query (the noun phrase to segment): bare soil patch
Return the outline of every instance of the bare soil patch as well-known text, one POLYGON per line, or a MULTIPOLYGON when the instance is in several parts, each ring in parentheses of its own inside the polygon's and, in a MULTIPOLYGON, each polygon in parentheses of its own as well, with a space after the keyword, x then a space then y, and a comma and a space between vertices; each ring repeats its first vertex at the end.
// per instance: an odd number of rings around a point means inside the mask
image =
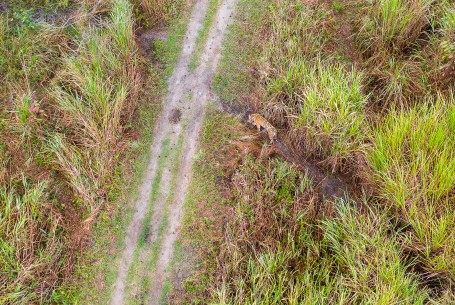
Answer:
POLYGON ((179 109, 173 109, 170 116, 169 117, 169 121, 174 124, 178 123, 181 119, 182 115, 182 111, 179 109))

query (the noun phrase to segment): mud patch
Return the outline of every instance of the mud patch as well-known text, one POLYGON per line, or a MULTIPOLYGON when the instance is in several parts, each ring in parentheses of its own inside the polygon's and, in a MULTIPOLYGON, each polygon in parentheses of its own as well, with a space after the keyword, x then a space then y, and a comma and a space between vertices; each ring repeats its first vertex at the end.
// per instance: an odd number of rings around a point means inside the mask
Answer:
POLYGON ((179 109, 177 108, 172 110, 170 115, 169 118, 169 122, 173 124, 176 124, 180 122, 182 115, 182 111, 179 109))

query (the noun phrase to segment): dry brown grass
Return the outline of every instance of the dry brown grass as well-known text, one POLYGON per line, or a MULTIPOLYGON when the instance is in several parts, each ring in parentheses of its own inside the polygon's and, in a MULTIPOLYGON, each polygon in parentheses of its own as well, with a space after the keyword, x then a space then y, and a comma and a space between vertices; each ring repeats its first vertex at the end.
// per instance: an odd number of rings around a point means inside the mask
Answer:
POLYGON ((67 282, 74 276, 74 267, 78 254, 87 244, 91 225, 99 212, 118 190, 119 186, 115 171, 121 164, 129 147, 126 136, 137 108, 136 102, 141 82, 140 60, 135 42, 132 10, 128 2, 120 0, 112 2, 105 1, 85 2, 79 16, 72 16, 67 25, 86 19, 91 21, 101 17, 106 18, 102 26, 80 22, 78 30, 83 34, 78 36, 64 28, 53 25, 40 25, 29 19, 13 20, 12 24, 2 15, 0 22, 0 69, 2 73, 0 97, 5 103, 0 104, 0 162, 2 169, 0 176, 0 241, 3 251, 0 255, 2 269, 0 273, 0 304, 46 304, 52 302, 72 303, 73 295, 58 291, 64 277, 67 282))
MULTIPOLYGON (((315 5, 302 5, 302 1, 258 1, 269 9, 262 15, 249 6, 250 14, 238 21, 244 27, 236 27, 233 40, 245 49, 244 37, 248 37, 248 26, 265 17, 264 28, 250 26, 261 39, 248 42, 260 54, 247 58, 252 62, 241 67, 249 76, 241 75, 246 88, 253 92, 246 98, 242 92, 228 98, 228 103, 250 102, 251 109, 266 116, 279 129, 279 138, 291 144, 296 154, 315 162, 327 169, 348 174, 352 181, 363 181, 352 186, 362 192, 363 185, 368 185, 371 191, 366 206, 375 207, 369 212, 343 214, 341 223, 323 222, 341 228, 352 222, 362 235, 373 237, 371 242, 353 233, 345 252, 337 248, 327 263, 304 266, 305 270, 314 270, 337 277, 330 265, 342 273, 345 269, 358 271, 350 283, 326 281, 321 288, 308 273, 302 280, 319 289, 312 295, 313 303, 331 283, 332 294, 319 301, 329 305, 345 299, 354 302, 360 289, 359 302, 392 304, 401 301, 411 304, 451 304, 455 298, 453 291, 453 236, 449 231, 453 224, 453 213, 448 206, 452 199, 455 185, 452 176, 452 143, 449 134, 453 128, 453 102, 454 7, 452 1, 403 1, 383 0, 373 1, 359 10, 362 1, 322 1, 315 5), (365 241, 373 252, 385 254, 396 263, 395 268, 372 264, 367 253, 357 252, 365 241), (353 31, 343 31, 334 25, 335 13, 345 16, 353 31), (390 284, 370 280, 390 269, 390 284), (355 55, 346 56, 347 49, 359 47, 355 55), (344 297, 329 298, 346 288, 344 297), (344 33, 354 34, 344 39, 334 36, 344 33), (372 226, 379 233, 371 235, 372 226), (360 254, 354 259, 350 256, 354 253, 360 254)), ((261 299, 270 291, 292 278, 298 267, 287 273, 277 268, 273 274, 264 269, 267 263, 280 265, 295 251, 291 246, 282 251, 263 251, 253 247, 264 236, 255 234, 258 219, 266 218, 265 232, 277 215, 258 210, 257 205, 262 203, 262 179, 273 179, 266 174, 280 167, 276 164, 269 166, 258 160, 240 165, 246 169, 234 191, 242 193, 234 201, 243 207, 236 209, 240 219, 233 221, 223 249, 227 254, 221 260, 233 263, 224 269, 224 283, 218 286, 218 302, 249 303, 258 300, 270 304, 274 301, 261 299), (260 275, 265 273, 263 281, 258 284, 260 275)), ((248 62, 242 57, 250 55, 230 41, 228 48, 239 60, 231 59, 225 66, 248 62)), ((223 79, 221 93, 234 92, 243 86, 223 79)), ((320 252, 308 254, 298 254, 297 260, 314 259, 320 252)), ((320 229, 330 236, 333 227, 322 225, 320 229)), ((309 232, 308 245, 316 240, 309 232)), ((271 202, 287 206, 275 197, 271 202)), ((312 219, 303 221, 311 227, 312 219)))

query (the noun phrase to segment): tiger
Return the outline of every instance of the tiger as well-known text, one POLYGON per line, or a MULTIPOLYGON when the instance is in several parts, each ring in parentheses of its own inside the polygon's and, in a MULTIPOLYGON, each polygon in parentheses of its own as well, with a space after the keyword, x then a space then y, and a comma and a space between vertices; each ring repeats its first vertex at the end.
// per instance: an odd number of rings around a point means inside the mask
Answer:
POLYGON ((266 130, 271 143, 273 144, 277 137, 277 132, 276 128, 269 123, 266 119, 259 114, 255 113, 257 114, 250 114, 248 118, 248 122, 251 124, 256 126, 259 132, 261 129, 261 127, 265 129, 266 130))

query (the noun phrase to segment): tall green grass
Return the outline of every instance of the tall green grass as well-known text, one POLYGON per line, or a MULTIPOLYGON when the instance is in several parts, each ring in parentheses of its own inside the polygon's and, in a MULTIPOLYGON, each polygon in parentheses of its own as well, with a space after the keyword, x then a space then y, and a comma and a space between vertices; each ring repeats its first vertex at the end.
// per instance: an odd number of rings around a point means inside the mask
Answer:
POLYGON ((410 246, 425 259, 426 269, 430 272, 442 273, 454 280, 455 276, 453 251, 455 247, 455 236, 453 230, 455 223, 455 214, 452 207, 454 201, 455 179, 455 140, 454 136, 455 124, 455 101, 452 96, 448 101, 441 97, 432 103, 426 103, 406 111, 390 113, 375 130, 372 141, 373 145, 368 155, 368 159, 375 173, 375 182, 380 189, 381 197, 385 198, 397 211, 406 223, 412 228, 413 236, 410 246))
POLYGON ((395 53, 405 50, 414 44, 428 24, 431 17, 430 13, 430 9, 435 0, 420 0, 416 1, 396 0, 380 0, 374 2, 373 6, 364 8, 369 11, 362 22, 362 27, 359 32, 360 40, 363 48, 368 51, 373 48, 395 53))
POLYGON ((310 9, 300 5, 296 2, 290 0, 290 4, 277 2, 269 7, 271 30, 263 47, 261 70, 265 72, 261 78, 264 95, 259 103, 260 109, 274 125, 290 130, 281 137, 301 152, 323 159, 330 169, 337 170, 354 153, 360 150, 363 133, 361 129, 364 124, 364 107, 369 97, 364 93, 364 76, 354 67, 349 67, 342 63, 337 62, 335 57, 324 51, 328 46, 328 39, 318 33, 317 29, 325 29, 327 21, 331 13, 327 8, 310 9))
POLYGON ((454 51, 453 20, 455 9, 454 4, 444 0, 431 0, 407 1, 397 0, 382 0, 373 2, 372 6, 366 6, 358 15, 361 22, 357 25, 361 28, 355 35, 358 46, 364 57, 376 102, 393 106, 420 102, 421 98, 428 95, 435 96, 443 92, 447 96, 454 76, 449 66, 453 66, 454 51))
POLYGON ((18 185, 0 189, 0 263, 1 267, 0 274, 0 304, 33 304, 44 303, 47 299, 58 279, 57 275, 63 266, 59 263, 64 256, 63 249, 63 241, 58 231, 61 230, 58 225, 62 216, 48 199, 46 182, 31 183, 25 177, 20 181, 12 181, 18 185), (47 279, 43 282, 36 279, 40 278, 47 279))
MULTIPOLYGON (((72 298, 55 292, 64 279, 69 282, 77 251, 83 243, 83 239, 98 212, 116 191, 118 181, 115 171, 123 160, 127 145, 125 135, 136 108, 137 93, 140 83, 139 64, 133 31, 134 23, 131 6, 127 0, 119 0, 107 5, 109 12, 103 26, 58 27, 54 25, 34 22, 33 15, 15 14, 8 9, 0 18, 0 71, 3 76, 0 80, 0 138, 0 161, 3 167, 0 173, 0 243, 2 247, 0 254, 0 304, 48 304, 54 302, 71 302, 72 298), (82 34, 70 36, 75 31, 82 34), (87 226, 80 225, 84 219, 87 226)), ((89 10, 90 3, 83 7, 89 10)))
POLYGON ((137 52, 134 39, 132 10, 128 1, 119 0, 112 3, 111 22, 106 29, 90 29, 86 39, 81 41, 78 47, 78 52, 65 58, 63 69, 59 74, 50 93, 61 116, 60 122, 66 129, 65 136, 57 133, 49 142, 49 150, 55 154, 56 169, 62 172, 77 195, 89 209, 88 223, 93 221, 102 203, 107 199, 107 185, 112 181, 110 176, 117 161, 125 123, 129 122, 134 110, 139 84, 138 63, 137 52))
POLYGON ((266 89, 269 97, 267 104, 263 106, 265 111, 271 118, 280 117, 274 113, 282 105, 286 110, 285 122, 279 125, 289 126, 292 131, 287 136, 289 141, 302 151, 306 151, 324 159, 335 169, 339 167, 345 159, 349 158, 351 154, 360 150, 363 137, 362 127, 365 125, 364 108, 368 98, 363 92, 363 76, 355 70, 349 72, 343 65, 337 64, 326 66, 321 58, 313 65, 303 60, 290 63, 287 70, 280 75, 268 80, 266 89))
POLYGON ((66 271, 67 266, 64 262, 65 256, 63 252, 66 247, 62 232, 62 212, 55 202, 55 194, 59 192, 55 187, 50 176, 46 175, 42 167, 46 162, 46 155, 39 155, 43 148, 42 141, 43 129, 47 124, 42 117, 41 84, 49 81, 54 70, 59 66, 55 59, 62 54, 67 42, 67 38, 63 31, 48 25, 39 25, 30 20, 6 11, 0 15, 0 97, 0 163, 2 167, 0 176, 0 304, 32 304, 45 303, 59 279, 59 275, 66 271))

